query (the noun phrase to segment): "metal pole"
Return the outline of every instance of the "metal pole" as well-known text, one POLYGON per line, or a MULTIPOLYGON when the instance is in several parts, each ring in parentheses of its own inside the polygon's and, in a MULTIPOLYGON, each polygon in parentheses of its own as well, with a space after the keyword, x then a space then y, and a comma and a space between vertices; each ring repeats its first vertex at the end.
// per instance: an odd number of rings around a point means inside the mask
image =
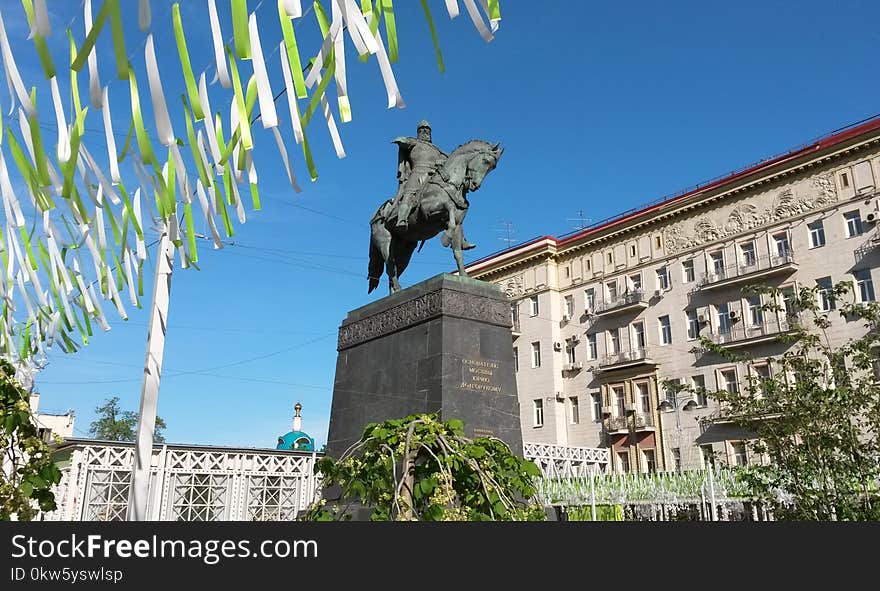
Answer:
POLYGON ((710 516, 712 521, 717 521, 716 502, 714 482, 714 466, 710 464, 709 469, 709 490, 711 506, 710 507, 710 516))
POLYGON ((590 478, 591 500, 591 511, 592 521, 594 522, 597 520, 594 481, 596 466, 593 464, 590 471, 590 478))
POLYGON ((127 520, 132 521, 147 521, 147 508, 152 452, 160 381, 164 350, 173 263, 175 248, 168 236, 167 226, 163 226, 157 253, 152 304, 150 318, 143 380, 130 487, 127 520))

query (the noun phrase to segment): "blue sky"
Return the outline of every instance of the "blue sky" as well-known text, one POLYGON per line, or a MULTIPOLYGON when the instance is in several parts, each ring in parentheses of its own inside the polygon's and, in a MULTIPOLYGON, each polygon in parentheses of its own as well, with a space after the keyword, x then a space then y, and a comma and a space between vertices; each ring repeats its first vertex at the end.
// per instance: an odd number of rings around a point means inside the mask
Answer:
MULTIPOLYGON (((511 224, 515 241, 574 230, 579 212, 595 221, 744 166, 880 112, 880 83, 876 74, 880 5, 869 1, 737 2, 502 2, 502 25, 494 42, 485 44, 464 15, 451 22, 437 0, 431 1, 448 71, 439 74, 419 2, 395 2, 402 50, 395 72, 408 108, 388 111, 376 62, 358 63, 349 42, 348 83, 354 120, 341 127, 347 158, 336 160, 323 123, 316 117, 309 128, 320 179, 310 184, 299 152, 288 146, 304 192, 294 195, 285 178, 270 134, 259 131, 255 138, 264 211, 251 213, 228 247, 216 252, 201 244, 201 270, 175 270, 159 414, 166 420, 168 441, 270 447, 289 427, 294 402, 303 402, 304 427, 322 444, 326 438, 336 357, 336 330, 347 311, 385 295, 386 286, 367 296, 368 221, 377 206, 395 191, 396 151, 391 138, 413 134, 420 118, 432 122, 435 143, 449 150, 472 137, 501 142, 506 149, 499 165, 472 199, 465 232, 479 247, 467 253, 470 261, 504 247, 505 221, 511 224)), ((37 381, 43 410, 76 410, 78 435, 85 435, 97 404, 116 395, 128 409, 138 406, 149 314, 136 310, 73 356, 54 350, 37 381)), ((184 91, 170 24, 170 1, 153 0, 153 27, 167 97, 184 91)), ((1 8, 26 84, 44 84, 36 55, 21 25, 20 4, 6 0, 1 8)), ((212 53, 204 1, 185 2, 184 22, 196 73, 210 64, 212 53)), ((455 267, 450 253, 435 240, 425 246, 402 278, 405 286, 455 267)), ((50 2, 54 32, 49 41, 60 62, 67 49, 62 27, 71 21, 79 39, 83 38, 79 2, 50 2)), ((280 40, 274 1, 248 2, 260 20, 264 49, 280 40)), ((117 133, 128 127, 127 86, 116 80, 109 85, 117 133)), ((133 63, 143 73, 143 37, 133 25, 126 32, 133 63)), ((107 84, 113 67, 109 39, 102 39, 100 59, 107 84)), ((310 54, 318 47, 312 21, 298 29, 310 54)), ((93 153, 104 153, 103 134, 93 133, 85 140, 93 153)), ((278 53, 267 62, 274 85, 280 89, 278 53)), ((90 127, 101 131, 100 118, 92 114, 90 127)), ((136 20, 132 2, 124 17, 136 20)), ((0 90, 0 106, 10 99, 0 90)))

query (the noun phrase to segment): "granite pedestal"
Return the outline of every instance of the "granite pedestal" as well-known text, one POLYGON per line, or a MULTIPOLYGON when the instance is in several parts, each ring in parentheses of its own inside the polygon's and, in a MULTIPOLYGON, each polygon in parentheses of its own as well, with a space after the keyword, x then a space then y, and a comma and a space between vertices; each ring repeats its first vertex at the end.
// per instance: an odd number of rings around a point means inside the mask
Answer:
POLYGON ((421 413, 438 412, 443 420, 462 419, 467 437, 492 435, 506 442, 516 454, 522 455, 522 437, 512 347, 510 305, 502 291, 494 284, 442 273, 349 313, 339 330, 338 353, 327 448, 329 455, 338 457, 361 437, 366 424, 421 413))

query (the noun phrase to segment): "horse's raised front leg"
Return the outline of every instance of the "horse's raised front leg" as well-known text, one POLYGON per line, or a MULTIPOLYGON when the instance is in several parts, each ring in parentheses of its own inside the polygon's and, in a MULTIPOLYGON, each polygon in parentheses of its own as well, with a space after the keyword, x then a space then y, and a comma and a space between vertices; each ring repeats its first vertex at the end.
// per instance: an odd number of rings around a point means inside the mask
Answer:
POLYGON ((463 239, 463 231, 461 225, 457 225, 450 229, 451 239, 451 244, 455 260, 457 264, 458 270, 460 276, 467 277, 467 275, 463 261, 462 247, 463 239))

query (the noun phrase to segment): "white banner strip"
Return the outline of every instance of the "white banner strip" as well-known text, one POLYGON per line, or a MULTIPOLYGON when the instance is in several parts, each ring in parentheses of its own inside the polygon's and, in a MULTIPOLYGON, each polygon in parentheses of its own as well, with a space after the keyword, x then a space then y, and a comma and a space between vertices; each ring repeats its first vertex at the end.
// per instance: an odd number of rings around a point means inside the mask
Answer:
POLYGON ((141 237, 137 237, 136 246, 137 258, 142 261, 146 259, 146 251, 145 242, 142 236, 146 230, 143 225, 141 209, 141 189, 139 186, 135 191, 132 203, 134 217, 138 225, 142 229, 141 237))
POLYGON ((105 332, 110 330, 110 327, 107 321, 101 305, 100 299, 96 295, 93 284, 89 284, 88 291, 91 297, 94 308, 97 314, 96 319, 99 325, 105 332))
POLYGON ((32 28, 32 34, 34 30, 45 38, 51 36, 51 27, 49 19, 49 15, 45 1, 46 0, 34 0, 33 4, 34 24, 32 28))
POLYGON ((342 11, 337 0, 332 0, 332 21, 340 23, 337 34, 333 41, 335 64, 336 65, 334 74, 335 78, 340 119, 342 123, 351 122, 351 114, 350 103, 347 94, 346 69, 345 68, 344 38, 342 31, 341 23, 343 22, 342 11))
POLYGON ((56 151, 58 159, 63 163, 68 161, 71 155, 70 150, 70 142, 66 120, 57 81, 57 76, 53 76, 50 80, 50 86, 56 118, 57 134, 57 149, 56 151))
POLYGON ((199 96, 205 115, 204 124, 213 161, 215 163, 219 162, 221 155, 217 142, 216 131, 214 124, 214 116, 210 109, 204 72, 202 73, 199 80, 199 96))
POLYGON ((283 4, 286 15, 291 18, 298 18, 302 16, 302 11, 301 4, 300 0, 283 0, 283 4))
POLYGON ((150 92, 154 113, 157 135, 161 143, 167 147, 174 143, 175 138, 168 111, 156 57, 152 33, 147 36, 145 48, 145 59, 150 92))
POLYGON ((196 190, 197 196, 207 223, 211 232, 213 244, 215 249, 220 249, 223 247, 221 239, 211 213, 211 208, 200 179, 196 179, 196 190))
MULTIPOLYGON (((97 64, 96 49, 93 47, 90 52, 88 58, 90 100, 93 106, 97 109, 102 108, 102 91, 97 64)), ((91 0, 84 0, 84 16, 85 34, 87 37, 93 25, 93 18, 91 4, 91 0)))
POLYGON ((7 221, 16 227, 20 227, 24 225, 25 221, 20 205, 12 186, 8 173, 6 162, 0 149, 0 191, 5 202, 7 201, 12 210, 13 218, 7 221))
MULTIPOLYGON (((249 34, 251 46, 251 52, 253 71, 256 81, 260 111, 260 118, 264 128, 273 128, 278 126, 278 120, 273 98, 273 94, 269 80, 261 46, 255 13, 251 13, 249 17, 249 34)), ((283 62, 284 54, 280 54, 283 62)))
POLYGON ((474 25, 482 37, 487 42, 493 41, 494 37, 485 24, 477 6, 473 0, 463 0, 465 6, 474 25))
POLYGON ((290 164, 286 148, 284 144, 283 139, 280 132, 277 128, 273 128, 273 131, 282 160, 290 182, 295 192, 300 193, 301 189, 297 182, 292 168, 290 164))
POLYGON ((96 162, 84 144, 80 144, 80 153, 85 159, 88 166, 97 177, 101 186, 107 196, 114 205, 119 205, 121 201, 112 185, 107 179, 96 163, 96 162))
MULTIPOLYGON (((0 51, 2 54, 4 64, 4 68, 8 82, 13 88, 18 98, 21 105, 30 116, 36 116, 36 111, 35 105, 31 102, 29 95, 21 77, 14 59, 13 53, 9 43, 1 13, 0 14, 0 51)), ((10 115, 14 109, 10 108, 10 115)))
POLYGON ((224 48, 224 44, 216 7, 215 0, 208 0, 209 17, 212 35, 215 58, 215 63, 216 73, 215 80, 219 79, 221 85, 225 88, 231 88, 232 84, 226 62, 224 48))
POLYGON ((285 56, 285 46, 283 40, 279 45, 279 49, 281 57, 281 62, 286 91, 286 98, 288 102, 294 136, 296 143, 301 144, 303 140, 303 133, 297 100, 291 74, 289 63, 285 56))
POLYGON ((151 22, 151 13, 150 0, 139 0, 139 9, 138 13, 139 17, 139 27, 142 32, 149 30, 151 22))
POLYGON ((115 137, 113 133, 112 120, 109 108, 109 102, 108 87, 104 87, 102 97, 103 106, 102 111, 105 134, 111 177, 113 184, 118 184, 120 181, 120 175, 117 151, 115 141, 115 137))
POLYGON ((453 19, 459 16, 459 8, 457 0, 445 0, 446 7, 448 12, 451 19, 453 19))

